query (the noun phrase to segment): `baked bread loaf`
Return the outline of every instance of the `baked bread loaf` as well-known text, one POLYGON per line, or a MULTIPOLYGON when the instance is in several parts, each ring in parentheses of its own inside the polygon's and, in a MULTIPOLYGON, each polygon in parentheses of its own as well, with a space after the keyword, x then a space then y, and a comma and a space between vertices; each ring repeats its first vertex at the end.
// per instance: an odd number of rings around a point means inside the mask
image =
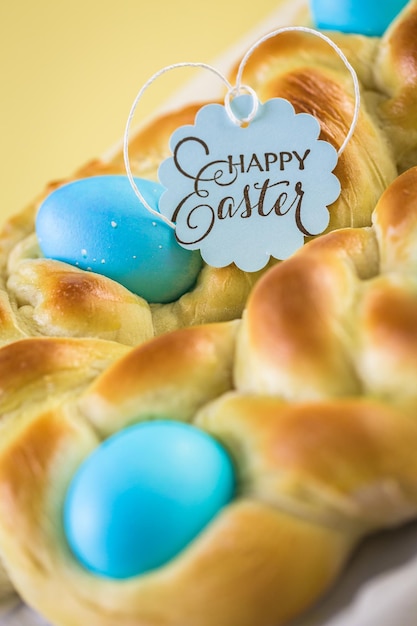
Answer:
MULTIPOLYGON (((93 337, 111 340, 134 346, 154 336, 180 327, 239 318, 251 289, 262 273, 245 274, 233 265, 220 269, 204 266, 194 288, 174 302, 163 304, 151 304, 110 279, 57 261, 42 258, 34 231, 34 218, 40 202, 52 189, 66 181, 53 184, 27 209, 7 223, 0 238, 0 278, 1 344, 32 336, 93 337)), ((330 208, 330 230, 341 227, 369 225, 372 211, 382 192, 401 170, 416 162, 417 59, 416 38, 417 3, 413 0, 381 39, 351 35, 331 34, 357 71, 362 87, 362 103, 358 125, 352 139, 340 159, 335 172, 343 186, 340 198, 330 208)), ((352 121, 354 100, 351 77, 335 52, 324 42, 304 33, 288 33, 264 43, 251 58, 243 76, 244 82, 252 86, 262 100, 275 96, 285 97, 293 104, 297 112, 306 111, 316 116, 322 127, 322 136, 337 148, 341 146, 352 121)), ((132 138, 130 152, 133 174, 155 180, 159 163, 168 156, 168 140, 174 128, 192 122, 200 105, 192 104, 178 111, 156 117, 132 138)), ((106 160, 97 160, 80 169, 70 180, 96 175, 125 172, 121 151, 106 160)))
MULTIPOLYGON (((150 304, 110 279, 41 257, 34 230, 34 218, 40 202, 51 190, 68 181, 101 174, 125 173, 121 153, 88 164, 67 180, 54 183, 22 213, 8 221, 0 236, 0 345, 0 413, 4 422, 0 472, 0 539, 11 576, 24 597, 57 624, 84 623, 119 624, 240 624, 283 623, 314 600, 331 582, 358 540, 372 529, 400 522, 413 517, 413 463, 400 473, 400 446, 411 456, 413 430, 407 420, 415 411, 415 312, 412 271, 415 221, 410 207, 399 214, 397 209, 408 204, 407 185, 416 184, 414 170, 394 183, 376 209, 373 228, 368 228, 375 203, 396 175, 417 162, 417 2, 412 1, 381 39, 331 33, 358 73, 362 91, 362 104, 358 128, 335 169, 343 187, 339 200, 330 207, 330 230, 351 226, 367 228, 341 231, 315 242, 269 273, 252 296, 243 322, 232 322, 240 317, 252 288, 263 273, 247 274, 232 266, 220 269, 204 266, 194 289, 171 304, 150 304), (104 438, 129 424, 166 410, 171 419, 192 421, 223 441, 234 456, 242 483, 242 498, 232 504, 194 545, 163 571, 175 573, 175 581, 155 574, 128 585, 103 584, 75 565, 63 543, 59 517, 63 491, 79 462, 104 438), (335 470, 334 483, 326 483, 327 453, 320 457, 314 447, 327 440, 336 450, 344 439, 354 442, 344 458, 355 467, 351 477, 335 470), (269 465, 276 428, 275 413, 301 441, 284 439, 281 459, 269 465), (127 348, 177 328, 221 321, 228 323, 185 330, 145 345, 126 357, 127 348), (307 558, 302 571, 285 549, 291 538, 307 558), (310 424, 320 443, 299 435, 302 423, 310 424), (367 449, 368 434, 383 428, 373 448, 367 449), (282 585, 286 602, 277 607, 275 588, 282 585), (55 606, 63 585, 74 595, 55 606), (17 473, 12 451, 19 451, 22 470, 17 473), (155 359, 156 370, 146 374, 146 359, 155 359), (201 582, 202 563, 214 572, 201 582), (390 421, 403 424, 396 440, 390 421), (375 474, 368 468, 366 454, 375 459, 375 474), (336 409, 339 416, 337 431, 330 429, 336 409), (194 578, 201 583, 201 594, 195 595, 194 578), (231 561, 220 573, 218 559, 231 561), (292 284, 302 286, 303 303, 292 284), (215 608, 201 615, 205 602, 215 608), (265 316, 269 323, 261 328, 257 322, 265 316), (306 489, 305 472, 314 478, 306 489), (262 430, 258 430, 259 415, 264 415, 262 430)), ((247 65, 243 81, 253 86, 262 100, 279 95, 291 101, 297 110, 313 113, 322 124, 322 136, 339 148, 350 126, 354 103, 350 77, 337 55, 323 42, 299 33, 289 33, 263 44, 247 65)), ((130 149, 133 173, 154 180, 159 163, 168 155, 168 139, 175 127, 192 122, 200 105, 192 105, 153 120, 132 138, 130 149)), ((12 591, 7 579, 0 583, 0 596, 12 591)))
POLYGON ((398 177, 382 196, 375 209, 371 227, 340 229, 308 243, 293 257, 269 270, 253 289, 242 320, 192 327, 165 334, 130 350, 113 343, 89 339, 26 339, 4 347, 0 352, 0 374, 4 419, 0 448, 0 549, 10 576, 24 599, 56 625, 133 626, 280 626, 304 611, 333 583, 356 544, 374 530, 396 526, 417 517, 416 407, 417 347, 417 167, 398 177), (144 575, 121 581, 97 576, 86 570, 71 553, 63 532, 62 511, 66 491, 79 464, 111 434, 157 416, 192 423, 221 442, 233 458, 239 485, 235 496, 186 549, 167 564, 144 575), (33 363, 34 343, 45 356, 33 363))

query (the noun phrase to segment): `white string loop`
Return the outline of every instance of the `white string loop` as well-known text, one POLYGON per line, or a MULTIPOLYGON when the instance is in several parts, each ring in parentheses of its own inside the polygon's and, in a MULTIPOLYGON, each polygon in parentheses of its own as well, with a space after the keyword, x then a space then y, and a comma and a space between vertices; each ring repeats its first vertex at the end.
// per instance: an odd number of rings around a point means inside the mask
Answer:
POLYGON ((350 73, 353 82, 355 97, 355 105, 354 112, 350 128, 341 146, 337 153, 339 157, 342 154, 353 135, 357 124, 360 106, 360 88, 358 79, 354 69, 343 52, 329 37, 318 31, 307 27, 299 26, 290 26, 277 29, 267 34, 260 39, 256 41, 246 53, 243 58, 239 66, 236 78, 236 84, 234 89, 238 91, 241 89, 242 75, 249 58, 255 50, 268 40, 281 34, 287 32, 292 32, 296 31, 303 32, 314 35, 325 41, 330 47, 334 49, 350 73))
POLYGON ((239 126, 250 123, 256 116, 259 106, 259 101, 256 93, 254 89, 247 85, 237 85, 227 91, 224 102, 226 111, 232 122, 239 126), (238 118, 233 111, 231 107, 231 99, 244 93, 249 94, 252 98, 253 104, 250 112, 245 118, 238 118))
POLYGON ((242 74, 252 53, 266 41, 283 33, 298 31, 314 35, 327 42, 330 47, 334 49, 350 73, 352 78, 355 96, 355 108, 350 128, 342 144, 337 152, 338 156, 343 153, 355 130, 358 120, 360 104, 360 88, 356 72, 341 49, 328 37, 320 32, 310 28, 301 26, 289 26, 277 29, 264 36, 254 43, 244 56, 238 68, 235 87, 233 87, 226 77, 218 70, 209 64, 188 62, 178 63, 167 66, 155 73, 142 87, 135 98, 128 117, 125 129, 123 145, 123 152, 125 167, 130 184, 135 194, 148 211, 156 217, 162 220, 175 230, 175 224, 165 216, 152 208, 143 196, 135 183, 131 169, 128 152, 130 127, 137 107, 146 90, 162 75, 172 70, 185 67, 195 67, 205 69, 217 75, 227 87, 224 103, 227 114, 232 122, 239 126, 250 123, 256 116, 259 106, 259 102, 256 92, 250 86, 242 84, 242 74), (238 118, 232 110, 231 102, 234 98, 243 93, 249 94, 253 101, 252 109, 246 117, 238 118))
POLYGON ((131 186, 135 194, 148 211, 155 216, 161 219, 175 230, 175 224, 165 216, 152 208, 143 196, 136 184, 132 174, 129 157, 129 135, 131 123, 138 105, 146 90, 162 75, 174 69, 186 67, 197 67, 209 70, 219 77, 226 85, 228 89, 228 93, 234 89, 225 76, 217 69, 205 63, 199 63, 185 62, 170 65, 163 68, 154 74, 143 86, 138 93, 132 105, 127 121, 124 134, 123 149, 123 153, 126 172, 131 186))

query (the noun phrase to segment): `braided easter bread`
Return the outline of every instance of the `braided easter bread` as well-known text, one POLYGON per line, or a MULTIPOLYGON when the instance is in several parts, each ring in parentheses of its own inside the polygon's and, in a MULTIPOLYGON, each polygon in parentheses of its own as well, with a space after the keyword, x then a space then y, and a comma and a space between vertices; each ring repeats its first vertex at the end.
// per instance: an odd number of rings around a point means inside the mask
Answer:
MULTIPOLYGON (((5 343, 30 336, 98 337, 134 346, 152 337, 176 328, 209 322, 226 321, 240 317, 248 295, 262 272, 253 274, 243 272, 233 265, 219 269, 204 265, 193 288, 172 302, 151 304, 105 276, 84 271, 61 262, 42 258, 34 230, 34 218, 41 200, 65 180, 52 185, 24 212, 7 223, 0 238, 0 285, 1 343, 5 343)), ((342 191, 338 200, 330 206, 330 230, 341 227, 369 225, 372 211, 382 192, 404 166, 417 162, 415 129, 417 51, 415 43, 417 2, 413 0, 381 39, 351 35, 331 34, 357 71, 362 88, 362 105, 355 134, 340 159, 335 171, 341 183, 342 191)), ((245 82, 254 88, 262 100, 275 96, 287 97, 298 112, 306 111, 316 116, 322 127, 322 136, 336 147, 340 147, 352 121, 354 100, 350 75, 334 51, 324 42, 306 33, 287 33, 264 43, 250 59, 243 76, 245 82)), ((168 114, 160 115, 140 130, 131 140, 130 157, 134 174, 154 181, 159 164, 169 155, 168 139, 175 128, 193 121, 199 105, 193 104, 168 114)), ((123 157, 119 150, 106 160, 97 160, 80 169, 70 180, 99 175, 124 173, 123 157)))
POLYGON ((90 624, 97 626, 280 626, 307 609, 334 581, 356 544, 374 530, 401 524, 417 516, 417 390, 415 384, 417 373, 417 171, 417 167, 401 175, 383 194, 374 212, 372 227, 337 230, 308 244, 290 259, 269 270, 252 291, 243 320, 184 329, 158 337, 120 356, 101 374, 86 367, 85 381, 78 377, 71 391, 59 382, 67 367, 63 358, 54 365, 55 392, 42 401, 46 384, 42 364, 31 376, 32 394, 39 400, 33 405, 20 387, 27 374, 15 367, 36 340, 39 346, 91 345, 91 364, 96 363, 94 340, 30 339, 7 346, 0 351, 0 366, 7 362, 9 383, 4 395, 10 414, 3 425, 0 449, 0 549, 10 576, 24 598, 56 625, 90 624), (108 437, 135 424, 161 418, 193 424, 223 444, 233 460, 237 479, 236 495, 181 553, 163 566, 140 576, 118 581, 92 574, 77 561, 65 540, 62 513, 66 490, 80 464, 108 437))

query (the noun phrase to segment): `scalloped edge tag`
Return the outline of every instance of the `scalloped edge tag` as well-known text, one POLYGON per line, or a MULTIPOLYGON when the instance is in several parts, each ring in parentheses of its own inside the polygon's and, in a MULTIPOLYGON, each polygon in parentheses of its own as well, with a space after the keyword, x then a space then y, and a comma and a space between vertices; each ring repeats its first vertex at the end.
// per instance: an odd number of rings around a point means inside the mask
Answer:
MULTIPOLYGON (((232 121, 225 107, 220 104, 207 104, 197 113, 194 124, 181 127, 174 132, 170 141, 172 156, 161 163, 158 174, 160 182, 166 190, 160 198, 159 211, 176 225, 176 239, 181 246, 190 250, 199 250, 205 262, 214 267, 224 267, 234 262, 243 271, 254 272, 266 266, 271 257, 280 260, 286 259, 304 244, 305 238, 320 234, 327 228, 329 221, 328 207, 339 197, 341 190, 340 182, 333 173, 339 155, 333 145, 319 139, 320 125, 314 117, 305 113, 296 113, 291 103, 282 98, 273 98, 258 107, 256 115, 249 124, 239 126, 232 121)), ((253 105, 252 95, 238 95, 231 104, 235 115, 243 119, 253 105)))

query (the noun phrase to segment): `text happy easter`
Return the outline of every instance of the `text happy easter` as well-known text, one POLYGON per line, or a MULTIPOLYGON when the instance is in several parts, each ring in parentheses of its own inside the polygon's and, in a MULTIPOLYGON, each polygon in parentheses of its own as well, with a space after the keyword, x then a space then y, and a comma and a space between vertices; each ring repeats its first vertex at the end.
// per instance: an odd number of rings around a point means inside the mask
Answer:
POLYGON ((209 160, 195 172, 185 168, 181 161, 181 150, 192 148, 204 151, 205 158, 211 156, 208 146, 201 138, 189 136, 179 141, 173 152, 174 164, 179 173, 192 181, 192 191, 179 202, 172 216, 174 222, 180 219, 184 220, 189 228, 197 231, 195 241, 180 242, 191 245, 202 241, 211 231, 217 221, 242 219, 247 220, 253 217, 272 217, 279 218, 293 213, 297 228, 306 236, 311 235, 303 223, 303 202, 304 192, 300 174, 306 167, 311 150, 272 150, 267 152, 242 154, 226 154, 223 159, 209 160))

